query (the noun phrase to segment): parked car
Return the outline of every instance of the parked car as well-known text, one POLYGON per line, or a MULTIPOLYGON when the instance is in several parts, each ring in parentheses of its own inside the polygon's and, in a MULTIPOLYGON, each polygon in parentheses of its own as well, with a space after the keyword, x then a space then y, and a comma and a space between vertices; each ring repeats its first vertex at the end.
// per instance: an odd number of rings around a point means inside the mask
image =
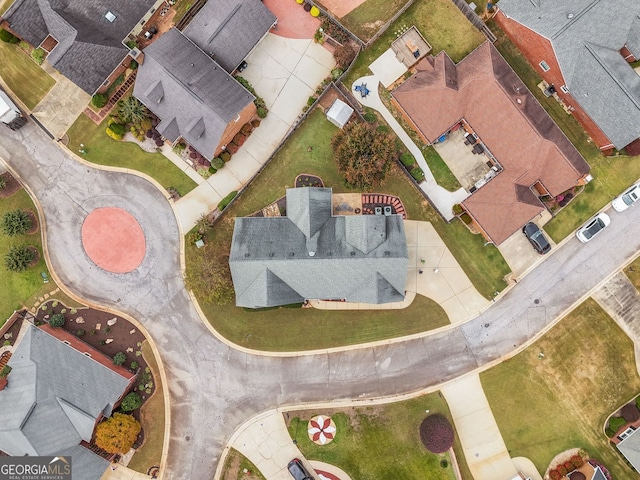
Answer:
POLYGON ((606 213, 602 212, 595 216, 591 219, 576 232, 577 237, 583 244, 589 241, 606 227, 610 224, 610 217, 606 213))
POLYGON ((296 480, 314 480, 309 474, 306 469, 303 465, 300 459, 294 458, 288 465, 288 470, 292 477, 296 480))
POLYGON ((540 254, 545 254, 549 252, 551 248, 550 244, 543 232, 535 223, 529 222, 524 226, 522 230, 524 234, 536 251, 540 254))
POLYGON ((617 212, 621 212, 625 210, 634 204, 640 197, 640 184, 635 184, 619 196, 615 198, 612 202, 612 206, 617 212))

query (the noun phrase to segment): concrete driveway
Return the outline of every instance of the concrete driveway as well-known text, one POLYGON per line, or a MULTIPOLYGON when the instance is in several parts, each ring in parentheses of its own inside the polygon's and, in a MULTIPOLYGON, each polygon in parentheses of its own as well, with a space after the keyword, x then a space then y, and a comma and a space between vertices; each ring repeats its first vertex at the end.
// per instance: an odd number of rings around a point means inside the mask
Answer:
POLYGON ((48 264, 56 279, 92 304, 112 307, 137 319, 146 327, 165 364, 170 401, 171 421, 166 462, 161 466, 165 479, 212 479, 227 442, 245 420, 272 408, 322 401, 329 403, 345 400, 366 404, 373 398, 399 395, 431 387, 508 358, 565 314, 640 250, 640 209, 632 209, 623 216, 613 215, 610 227, 586 245, 572 237, 489 308, 470 321, 401 341, 390 341, 333 352, 280 353, 267 355, 235 348, 215 337, 200 317, 182 282, 179 227, 168 200, 154 185, 139 177, 97 169, 79 162, 53 142, 32 122, 17 132, 0 128, 0 156, 22 180, 39 203, 47 242, 48 264), (146 257, 139 268, 129 274, 110 274, 96 267, 83 252, 79 230, 89 211, 104 205, 121 206, 135 216, 149 240, 146 257))
POLYGON ((247 58, 248 67, 240 74, 252 84, 259 96, 263 97, 270 112, 267 116, 225 167, 176 202, 176 208, 183 232, 190 231, 202 214, 207 214, 217 207, 218 202, 231 191, 238 190, 252 178, 262 167, 299 117, 309 98, 335 65, 335 60, 330 52, 310 39, 291 39, 268 33, 247 58))

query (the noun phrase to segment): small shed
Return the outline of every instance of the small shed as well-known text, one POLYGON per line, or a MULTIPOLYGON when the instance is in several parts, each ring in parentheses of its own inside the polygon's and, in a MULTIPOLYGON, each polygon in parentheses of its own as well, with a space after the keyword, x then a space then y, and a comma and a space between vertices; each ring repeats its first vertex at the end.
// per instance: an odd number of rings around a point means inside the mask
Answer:
POLYGON ((329 109, 326 114, 328 120, 332 123, 342 129, 349 120, 354 111, 352 107, 351 107, 340 99, 336 99, 332 105, 329 109))

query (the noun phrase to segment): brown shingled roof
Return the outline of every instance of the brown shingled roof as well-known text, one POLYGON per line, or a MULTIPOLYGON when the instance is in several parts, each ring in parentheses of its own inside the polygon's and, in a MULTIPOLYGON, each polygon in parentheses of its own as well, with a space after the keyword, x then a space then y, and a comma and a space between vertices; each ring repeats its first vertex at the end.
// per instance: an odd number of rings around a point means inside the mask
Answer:
POLYGON ((417 65, 417 72, 393 92, 394 98, 426 139, 432 142, 464 118, 500 163, 504 170, 466 200, 464 206, 495 244, 500 244, 545 208, 529 189, 538 181, 554 196, 574 186, 589 170, 589 165, 544 110, 491 43, 486 42, 456 65, 443 51, 436 57, 426 58, 417 65))

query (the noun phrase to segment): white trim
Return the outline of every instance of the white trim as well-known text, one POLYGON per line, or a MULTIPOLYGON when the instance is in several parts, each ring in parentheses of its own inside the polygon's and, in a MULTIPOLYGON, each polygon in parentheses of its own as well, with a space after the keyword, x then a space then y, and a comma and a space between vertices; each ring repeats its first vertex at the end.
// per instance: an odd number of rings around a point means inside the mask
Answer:
POLYGON ((569 94, 569 89, 565 86, 567 85, 562 85, 560 88, 563 93, 568 94, 569 94))

